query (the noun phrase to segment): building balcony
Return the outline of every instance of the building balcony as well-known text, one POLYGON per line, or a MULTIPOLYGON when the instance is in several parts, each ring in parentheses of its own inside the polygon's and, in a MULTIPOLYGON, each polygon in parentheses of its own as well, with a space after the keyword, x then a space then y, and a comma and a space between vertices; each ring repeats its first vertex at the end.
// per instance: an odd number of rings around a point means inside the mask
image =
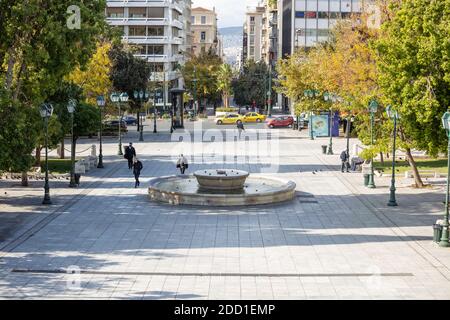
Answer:
POLYGON ((111 25, 116 26, 137 25, 155 26, 168 25, 170 21, 166 18, 128 18, 122 17, 120 18, 107 18, 107 22, 111 25))
POLYGON ((172 20, 171 23, 171 25, 179 29, 184 29, 184 24, 181 22, 177 20, 172 20))
POLYGON ((170 42, 169 38, 165 36, 160 37, 154 36, 123 36, 122 39, 127 42, 131 44, 169 44, 170 42))

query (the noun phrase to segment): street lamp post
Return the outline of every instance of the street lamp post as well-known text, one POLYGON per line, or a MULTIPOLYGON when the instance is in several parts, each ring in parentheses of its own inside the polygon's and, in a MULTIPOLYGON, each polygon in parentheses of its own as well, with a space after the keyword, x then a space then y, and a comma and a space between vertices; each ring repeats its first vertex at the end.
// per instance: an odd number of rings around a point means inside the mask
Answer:
POLYGON ((43 119, 44 119, 45 127, 45 172, 44 199, 42 203, 45 205, 51 205, 52 203, 50 197, 49 177, 48 172, 49 174, 48 163, 48 121, 51 116, 52 116, 53 111, 53 107, 50 103, 46 103, 41 106, 40 110, 40 114, 43 119))
POLYGON ((396 155, 396 146, 397 126, 397 122, 400 117, 399 116, 398 112, 392 108, 393 107, 389 105, 386 110, 388 117, 392 119, 394 124, 393 135, 393 148, 392 155, 393 159, 392 164, 392 175, 390 191, 390 198, 388 204, 388 206, 394 207, 398 206, 396 199, 396 193, 395 195, 396 190, 395 183, 395 171, 396 161, 395 163, 396 155))
MULTIPOLYGON (((145 90, 141 90, 139 91, 134 91, 134 98, 139 101, 141 108, 142 103, 147 101, 147 100, 149 96, 148 92, 145 90)), ((143 120, 141 115, 139 113, 140 121, 140 136, 139 141, 142 142, 144 141, 143 131, 144 129, 143 120)), ((141 109, 140 107, 139 110, 141 109)))
POLYGON ((74 133, 74 114, 76 107, 76 102, 74 99, 70 99, 68 103, 67 108, 68 111, 71 116, 71 165, 70 180, 69 187, 74 188, 77 186, 75 180, 75 154, 74 133))
POLYGON ((122 146, 122 136, 121 131, 122 119, 121 106, 121 102, 125 103, 128 102, 128 98, 129 98, 127 93, 121 93, 120 95, 116 93, 112 93, 110 98, 113 103, 117 103, 118 104, 119 114, 119 125, 118 123, 119 129, 119 138, 118 151, 118 155, 123 155, 122 146))
POLYGON ((99 137, 100 141, 99 156, 99 161, 97 167, 97 168, 101 169, 104 168, 103 161, 102 139, 103 127, 103 109, 105 105, 105 100, 104 96, 98 96, 97 99, 97 104, 100 110, 100 133, 99 137))
MULTIPOLYGON (((378 109, 378 105, 377 101, 373 100, 372 100, 369 105, 369 110, 371 118, 371 146, 373 149, 374 141, 374 121, 375 113, 376 113, 378 109)), ((376 188, 375 182, 374 181, 374 163, 373 165, 374 159, 373 155, 372 153, 371 162, 371 170, 369 176, 368 188, 376 188)))
POLYGON ((197 81, 198 81, 197 77, 196 66, 194 66, 194 77, 192 81, 193 81, 194 87, 193 97, 194 101, 193 100, 194 106, 193 105, 194 112, 194 120, 196 119, 197 115, 197 81))
POLYGON ((334 119, 333 112, 332 103, 335 103, 337 100, 335 95, 326 92, 324 95, 324 100, 327 102, 331 102, 330 113, 330 140, 327 153, 329 155, 333 155, 333 131, 334 119))
POLYGON ((440 240, 439 247, 450 247, 449 240, 449 195, 450 187, 449 183, 450 179, 450 112, 447 111, 444 115, 442 119, 443 125, 446 131, 448 139, 448 166, 447 181, 446 194, 445 211, 443 228, 442 232, 442 236, 440 240))

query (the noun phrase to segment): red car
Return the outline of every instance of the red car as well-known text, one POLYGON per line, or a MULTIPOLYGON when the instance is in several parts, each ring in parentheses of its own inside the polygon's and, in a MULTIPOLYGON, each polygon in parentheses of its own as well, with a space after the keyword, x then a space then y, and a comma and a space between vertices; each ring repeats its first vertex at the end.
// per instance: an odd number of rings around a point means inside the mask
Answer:
POLYGON ((282 127, 292 127, 294 123, 294 118, 291 116, 278 116, 280 117, 272 118, 267 120, 267 124, 269 128, 282 127))

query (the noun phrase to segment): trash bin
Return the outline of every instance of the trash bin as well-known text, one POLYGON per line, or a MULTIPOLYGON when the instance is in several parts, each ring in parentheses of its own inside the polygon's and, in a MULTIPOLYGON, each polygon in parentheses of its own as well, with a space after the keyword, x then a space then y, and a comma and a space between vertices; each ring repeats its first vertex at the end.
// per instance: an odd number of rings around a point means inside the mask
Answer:
POLYGON ((327 154, 327 147, 329 146, 325 145, 320 146, 322 147, 322 152, 323 154, 327 154))
POLYGON ((434 230, 433 237, 433 241, 437 243, 439 243, 442 237, 442 234, 443 226, 440 224, 437 223, 433 225, 433 232, 434 230))
POLYGON ((78 186, 80 184, 80 180, 81 174, 74 174, 75 182, 78 186))
POLYGON ((368 187, 367 186, 369 185, 369 181, 370 175, 368 174, 364 174, 364 186, 368 187))

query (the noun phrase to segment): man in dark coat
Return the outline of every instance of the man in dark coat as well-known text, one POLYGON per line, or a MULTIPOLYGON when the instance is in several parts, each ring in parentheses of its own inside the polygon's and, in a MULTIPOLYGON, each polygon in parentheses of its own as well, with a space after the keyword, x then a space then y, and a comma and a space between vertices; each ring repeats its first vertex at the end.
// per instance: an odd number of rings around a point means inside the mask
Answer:
POLYGON ((142 170, 143 169, 143 165, 141 161, 139 161, 136 157, 135 160, 133 164, 133 172, 135 179, 135 188, 136 188, 141 185, 140 184, 139 178, 142 170))
POLYGON ((345 169, 347 173, 348 171, 349 173, 349 156, 346 150, 345 150, 341 152, 340 158, 342 163, 341 168, 341 172, 343 173, 345 169))
POLYGON ((128 166, 129 170, 133 169, 133 158, 136 157, 136 153, 135 148, 134 148, 132 143, 130 143, 129 146, 125 147, 125 151, 124 158, 128 160, 128 166))

